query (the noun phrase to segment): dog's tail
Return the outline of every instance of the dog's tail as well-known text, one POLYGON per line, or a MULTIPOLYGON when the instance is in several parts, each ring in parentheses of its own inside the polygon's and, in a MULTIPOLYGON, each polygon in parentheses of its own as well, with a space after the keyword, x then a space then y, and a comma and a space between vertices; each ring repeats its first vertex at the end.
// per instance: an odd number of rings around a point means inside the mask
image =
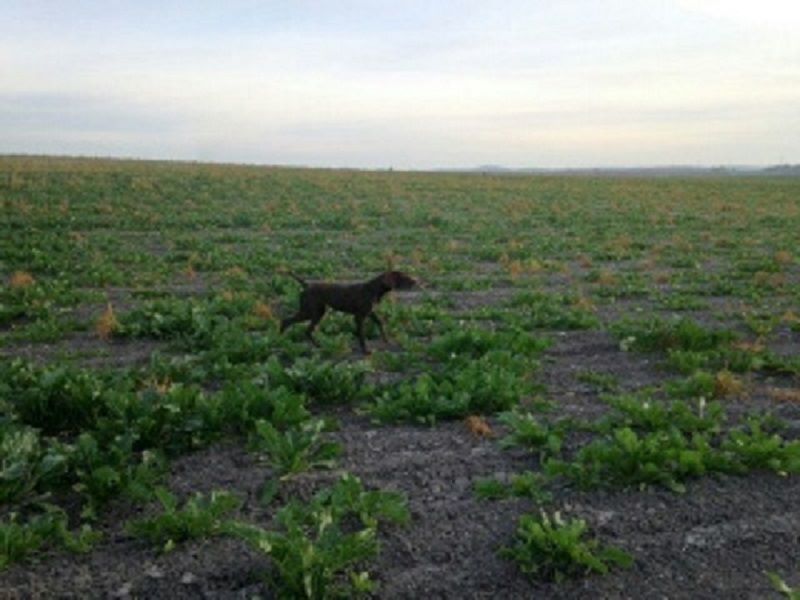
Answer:
POLYGON ((288 270, 285 272, 297 281, 304 287, 302 288, 306 288, 308 287, 308 283, 303 279, 290 270, 288 270))

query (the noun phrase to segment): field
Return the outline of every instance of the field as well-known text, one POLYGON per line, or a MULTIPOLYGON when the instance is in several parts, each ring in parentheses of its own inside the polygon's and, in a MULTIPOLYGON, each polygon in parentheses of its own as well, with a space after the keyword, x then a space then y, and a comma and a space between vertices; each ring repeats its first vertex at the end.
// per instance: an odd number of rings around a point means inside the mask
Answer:
POLYGON ((768 598, 800 591, 800 445, 800 179, 738 178, 649 179, 346 171, 0 156, 0 597, 273 598, 768 598), (310 346, 300 325, 278 334, 279 320, 294 311, 300 288, 286 270, 314 279, 362 280, 390 267, 409 272, 425 284, 417 290, 390 294, 378 309, 388 326, 388 342, 369 329, 367 357, 359 353, 351 317, 328 313, 310 346))

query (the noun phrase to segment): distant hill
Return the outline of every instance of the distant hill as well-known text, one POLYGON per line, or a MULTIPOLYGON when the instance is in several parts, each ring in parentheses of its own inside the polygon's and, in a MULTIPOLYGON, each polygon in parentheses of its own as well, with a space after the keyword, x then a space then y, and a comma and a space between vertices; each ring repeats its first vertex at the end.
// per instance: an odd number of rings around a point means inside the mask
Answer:
POLYGON ((777 165, 765 168, 760 171, 761 174, 773 176, 781 176, 796 177, 800 176, 800 165, 795 165, 785 164, 783 165, 777 165))
POLYGON ((555 174, 559 175, 633 177, 707 177, 764 176, 787 177, 800 177, 800 165, 778 165, 766 167, 761 167, 741 165, 709 167, 703 167, 683 165, 676 165, 645 167, 552 168, 511 168, 500 165, 488 164, 473 168, 457 169, 440 169, 444 171, 467 172, 493 174, 555 174))

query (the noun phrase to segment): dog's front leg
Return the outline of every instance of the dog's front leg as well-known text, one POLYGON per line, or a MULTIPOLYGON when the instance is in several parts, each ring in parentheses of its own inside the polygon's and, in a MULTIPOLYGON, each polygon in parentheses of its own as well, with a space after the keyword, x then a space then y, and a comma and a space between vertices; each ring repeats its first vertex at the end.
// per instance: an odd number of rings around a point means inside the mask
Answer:
POLYGON ((370 312, 369 316, 378 327, 382 338, 384 342, 388 342, 388 340, 385 331, 384 325, 380 317, 374 312, 370 312))
POLYGON ((356 315, 355 318, 356 332, 362 352, 366 355, 370 353, 369 352, 366 347, 364 335, 364 329, 363 329, 365 317, 361 315, 356 315))

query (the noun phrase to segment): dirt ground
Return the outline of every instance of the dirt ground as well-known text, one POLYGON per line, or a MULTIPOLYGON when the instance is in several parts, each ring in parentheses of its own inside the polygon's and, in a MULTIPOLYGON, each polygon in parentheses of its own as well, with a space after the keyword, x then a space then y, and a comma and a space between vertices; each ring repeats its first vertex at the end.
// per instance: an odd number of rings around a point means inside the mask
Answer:
MULTIPOLYGON (((306 497, 345 470, 358 475, 366 486, 405 492, 413 518, 408 526, 383 528, 380 557, 368 568, 380 584, 376 597, 391 599, 539 598, 756 599, 778 597, 764 572, 777 570, 789 584, 800 585, 800 478, 757 473, 744 477, 708 477, 690 482, 684 495, 660 489, 579 492, 568 488, 554 490, 553 506, 565 515, 585 518, 602 542, 620 547, 636 557, 632 568, 557 584, 534 583, 521 574, 514 563, 499 557, 496 550, 511 541, 518 517, 534 507, 529 500, 480 500, 472 490, 475 480, 489 476, 505 479, 516 472, 536 467, 536 459, 521 451, 501 449, 496 440, 474 437, 461 421, 428 426, 377 426, 351 408, 337 410, 340 429, 331 435, 345 446, 336 471, 304 473, 282 490, 283 497, 306 497)), ((92 553, 80 556, 52 553, 33 563, 17 565, 0 574, 0 598, 272 598, 259 576, 269 562, 238 541, 223 539, 191 542, 163 555, 124 533, 123 522, 147 510, 119 503, 100 522, 106 538, 92 553)), ((546 332, 555 342, 545 355, 540 376, 557 414, 594 419, 606 410, 594 389, 578 380, 577 373, 589 370, 617 375, 624 391, 660 382, 669 376, 652 356, 624 352, 606 331, 546 332)), ((240 516, 267 524, 273 515, 259 503, 260 490, 270 472, 239 444, 222 443, 177 460, 172 465, 169 487, 181 497, 218 488, 230 489, 246 499, 240 516)), ((767 396, 769 387, 797 387, 798 381, 776 378, 748 381, 748 395, 726 402, 735 414, 768 407, 788 422, 787 438, 800 436, 800 405, 777 404, 767 396)), ((799 334, 793 331, 779 338, 785 352, 798 352, 799 334)), ((623 307, 610 307, 603 318, 616 318, 623 307)), ((464 306, 481 300, 464 294, 464 306)), ((496 420, 488 420, 500 432, 496 420)))

